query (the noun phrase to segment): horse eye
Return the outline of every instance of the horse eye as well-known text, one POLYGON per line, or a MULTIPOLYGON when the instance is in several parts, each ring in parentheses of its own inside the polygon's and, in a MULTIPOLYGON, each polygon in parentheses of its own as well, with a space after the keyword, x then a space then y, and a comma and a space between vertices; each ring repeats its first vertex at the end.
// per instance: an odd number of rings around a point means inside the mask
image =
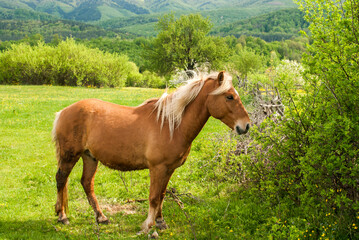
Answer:
POLYGON ((233 98, 234 100, 233 95, 229 95, 225 97, 229 100, 233 100, 233 98))

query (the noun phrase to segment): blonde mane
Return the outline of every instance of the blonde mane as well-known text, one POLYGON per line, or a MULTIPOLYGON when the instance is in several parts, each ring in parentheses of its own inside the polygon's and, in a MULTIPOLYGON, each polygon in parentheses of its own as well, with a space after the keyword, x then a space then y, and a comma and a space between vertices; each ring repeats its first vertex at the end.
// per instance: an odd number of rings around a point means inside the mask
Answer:
MULTIPOLYGON (((186 107, 190 103, 197 97, 203 86, 205 82, 209 79, 217 79, 218 73, 214 73, 209 75, 201 77, 202 76, 195 76, 187 81, 174 92, 171 94, 164 93, 158 100, 155 104, 155 110, 157 110, 157 120, 161 120, 161 128, 162 130, 165 121, 167 120, 169 125, 170 135, 172 139, 175 128, 179 126, 182 120, 183 113, 186 107)), ((232 78, 228 75, 224 73, 224 78, 220 86, 209 94, 217 95, 221 94, 229 90, 232 86, 232 78)))

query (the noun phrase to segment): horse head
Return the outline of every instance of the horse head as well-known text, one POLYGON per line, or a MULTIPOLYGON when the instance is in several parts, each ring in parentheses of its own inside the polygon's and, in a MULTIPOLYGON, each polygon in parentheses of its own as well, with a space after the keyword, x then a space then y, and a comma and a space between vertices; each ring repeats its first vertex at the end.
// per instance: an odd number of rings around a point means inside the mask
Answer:
POLYGON ((231 77, 227 75, 223 71, 218 74, 217 79, 214 79, 214 84, 216 89, 209 94, 207 100, 206 104, 209 112, 211 116, 220 120, 233 130, 235 130, 239 134, 243 134, 247 133, 250 127, 250 120, 247 112, 241 101, 240 97, 238 93, 235 89, 232 84, 231 77))

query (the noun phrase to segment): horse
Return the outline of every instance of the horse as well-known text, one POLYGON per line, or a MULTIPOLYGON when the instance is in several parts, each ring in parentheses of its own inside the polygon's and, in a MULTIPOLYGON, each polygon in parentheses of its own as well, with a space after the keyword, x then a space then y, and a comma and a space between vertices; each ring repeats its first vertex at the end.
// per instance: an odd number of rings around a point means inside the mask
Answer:
POLYGON ((52 132, 53 140, 55 144, 58 167, 56 175, 57 189, 57 201, 55 205, 55 210, 58 216, 58 222, 70 224, 66 214, 68 209, 68 178, 71 171, 81 156, 83 163, 83 170, 81 182, 89 203, 94 210, 97 223, 107 224, 110 220, 103 214, 94 192, 94 180, 99 162, 108 167, 116 170, 125 171, 148 169, 150 174, 149 208, 147 217, 141 228, 143 233, 147 233, 153 225, 162 230, 168 227, 162 215, 162 208, 168 182, 175 170, 185 163, 191 148, 191 144, 206 123, 210 116, 220 120, 238 134, 246 134, 250 126, 250 119, 237 91, 233 88, 231 76, 223 71, 203 77, 196 77, 189 80, 171 94, 163 94, 160 98, 147 100, 137 107, 123 106, 95 99, 88 99, 79 101, 65 108, 56 114, 52 132))

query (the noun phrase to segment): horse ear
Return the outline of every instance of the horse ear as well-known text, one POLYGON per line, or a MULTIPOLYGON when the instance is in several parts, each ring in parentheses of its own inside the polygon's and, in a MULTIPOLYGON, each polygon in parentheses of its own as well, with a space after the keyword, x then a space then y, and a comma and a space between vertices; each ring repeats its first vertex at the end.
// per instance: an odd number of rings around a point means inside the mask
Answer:
POLYGON ((218 78, 219 85, 221 85, 224 79, 224 72, 226 71, 221 71, 218 75, 217 80, 218 78))

